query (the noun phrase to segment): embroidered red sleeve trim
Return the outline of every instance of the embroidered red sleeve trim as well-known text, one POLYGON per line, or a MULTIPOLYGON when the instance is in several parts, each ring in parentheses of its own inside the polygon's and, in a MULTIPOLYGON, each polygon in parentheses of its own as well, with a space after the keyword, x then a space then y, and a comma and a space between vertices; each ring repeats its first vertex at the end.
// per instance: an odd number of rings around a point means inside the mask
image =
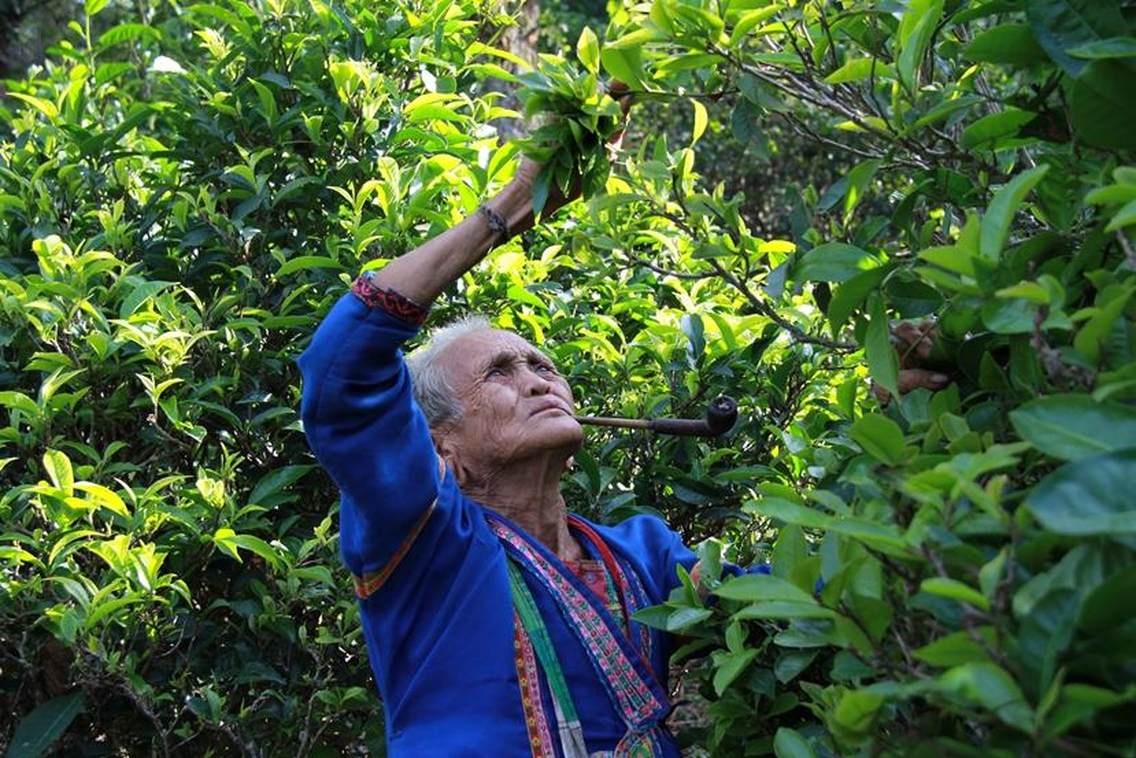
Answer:
POLYGON ((429 309, 418 304, 392 289, 384 289, 375 284, 372 278, 374 272, 367 272, 356 279, 351 288, 351 292, 370 308, 379 308, 396 317, 416 326, 421 325, 426 319, 429 313, 429 309))
MULTIPOLYGON (((407 553, 427 523, 437 504, 436 498, 415 522, 410 531, 388 562, 380 569, 360 575, 352 575, 356 596, 363 601, 380 589, 395 570, 407 553)), ((439 469, 439 480, 445 476, 445 462, 439 455, 438 459, 439 469)))

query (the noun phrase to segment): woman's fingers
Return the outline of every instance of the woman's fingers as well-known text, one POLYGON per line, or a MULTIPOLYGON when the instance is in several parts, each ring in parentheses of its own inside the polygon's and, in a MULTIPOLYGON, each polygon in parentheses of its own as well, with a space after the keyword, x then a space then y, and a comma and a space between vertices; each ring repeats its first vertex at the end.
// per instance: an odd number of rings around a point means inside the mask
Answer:
POLYGON ((946 386, 950 380, 949 376, 938 372, 924 369, 903 369, 899 371, 898 382, 898 388, 901 394, 905 394, 916 389, 921 388, 932 390, 937 390, 946 386))
MULTIPOLYGON (((950 383, 950 377, 946 374, 924 369, 900 369, 898 376, 898 388, 901 395, 912 391, 916 389, 923 388, 934 391, 941 389, 950 383)), ((873 381, 871 385, 871 391, 881 405, 886 405, 891 399, 891 392, 873 381)))
POLYGON ((629 114, 632 101, 632 96, 628 94, 629 90, 628 86, 622 82, 615 79, 608 83, 606 88, 607 94, 618 102, 621 108, 623 125, 608 138, 608 143, 613 145, 619 147, 625 132, 626 124, 629 118, 629 114))
POLYGON ((892 342, 900 356, 901 362, 904 367, 910 366, 914 363, 914 359, 926 359, 930 355, 934 341, 937 336, 937 325, 932 319, 919 322, 901 322, 891 326, 892 342))
POLYGON ((521 183, 531 189, 533 183, 541 168, 541 165, 527 156, 522 156, 521 162, 514 176, 514 181, 521 183))

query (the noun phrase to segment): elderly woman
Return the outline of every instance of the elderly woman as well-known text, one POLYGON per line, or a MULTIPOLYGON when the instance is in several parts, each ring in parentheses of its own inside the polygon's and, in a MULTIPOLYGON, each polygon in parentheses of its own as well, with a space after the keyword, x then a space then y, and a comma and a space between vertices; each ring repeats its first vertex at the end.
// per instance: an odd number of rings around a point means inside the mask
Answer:
POLYGON ((677 582, 676 565, 692 568, 696 557, 660 519, 640 515, 611 528, 567 513, 559 479, 583 439, 571 389, 549 358, 515 333, 492 329, 484 320, 472 319, 444 328, 404 362, 399 345, 414 336, 438 294, 478 262, 490 247, 531 224, 531 183, 538 167, 526 161, 511 184, 470 218, 356 283, 324 320, 300 361, 304 378, 302 414, 310 445, 341 491, 341 555, 354 577, 371 665, 385 706, 387 734, 391 756, 499 756, 678 755, 663 722, 671 708, 666 695, 668 636, 630 620, 635 610, 664 601, 677 582))
MULTIPOLYGON (((670 637, 630 620, 635 610, 664 601, 678 582, 676 565, 696 572, 694 555, 660 519, 640 515, 610 528, 567 513, 559 479, 582 440, 571 388, 544 354, 514 333, 492 329, 484 319, 468 319, 440 330, 405 362, 399 346, 416 334, 436 296, 478 262, 491 246, 533 223, 529 201, 537 165, 525 161, 512 184, 470 218, 354 284, 322 323, 300 361, 304 377, 302 415, 310 445, 341 491, 340 526, 342 556, 354 579, 371 664, 385 705, 387 735, 391 756, 674 756, 679 753, 663 722, 671 708, 665 691, 670 637)), ((942 386, 947 377, 904 367, 900 389, 942 386)), ((550 211, 565 200, 557 196, 550 199, 550 211)))

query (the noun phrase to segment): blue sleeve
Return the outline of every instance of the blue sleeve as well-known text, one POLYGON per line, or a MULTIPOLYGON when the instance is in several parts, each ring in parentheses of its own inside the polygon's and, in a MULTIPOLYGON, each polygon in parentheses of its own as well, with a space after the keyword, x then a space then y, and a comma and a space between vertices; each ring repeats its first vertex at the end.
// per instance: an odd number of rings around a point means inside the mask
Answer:
MULTIPOLYGON (((663 525, 670 537, 664 564, 671 567, 669 574, 669 582, 667 586, 666 595, 681 583, 673 566, 682 565, 689 573, 698 562, 697 554, 684 543, 681 536, 663 525)), ((750 574, 771 574, 771 566, 765 563, 755 564, 747 567, 743 567, 724 561, 722 565, 721 578, 750 574)))
MULTIPOLYGON (((631 517, 615 527, 602 528, 603 532, 612 535, 616 544, 624 547, 642 563, 644 580, 659 602, 666 600, 672 590, 680 585, 676 566, 681 565, 689 573, 698 561, 697 555, 684 542, 681 536, 660 519, 650 515, 639 515, 631 517)), ((722 577, 753 573, 768 574, 772 571, 767 563, 757 564, 744 568, 724 561, 722 565, 722 577)))
POLYGON ((764 563, 754 564, 747 567, 742 567, 727 562, 722 564, 722 572, 723 578, 728 575, 735 576, 750 574, 761 574, 768 575, 772 573, 770 564, 764 563))
POLYGON ((340 516, 341 553, 349 569, 358 576, 381 568, 396 556, 436 499, 439 479, 438 461, 424 416, 413 399, 410 380, 399 346, 416 333, 418 328, 378 308, 369 308, 351 293, 343 296, 321 323, 299 361, 303 377, 301 412, 305 432, 313 452, 338 486, 341 495, 340 516))

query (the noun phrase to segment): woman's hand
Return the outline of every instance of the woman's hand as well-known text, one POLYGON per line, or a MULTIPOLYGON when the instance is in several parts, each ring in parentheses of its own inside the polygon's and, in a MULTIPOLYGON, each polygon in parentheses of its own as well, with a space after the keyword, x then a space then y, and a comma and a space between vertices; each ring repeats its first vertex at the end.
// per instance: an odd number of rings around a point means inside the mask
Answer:
MULTIPOLYGON (((891 340, 900 358, 900 370, 898 376, 898 389, 901 395, 919 388, 925 388, 933 391, 941 389, 949 383, 950 377, 939 372, 922 368, 923 363, 930 357, 935 339, 939 336, 935 321, 926 320, 921 322, 901 322, 891 326, 891 340)), ((880 404, 887 404, 891 398, 889 391, 873 382, 872 390, 880 404)))
MULTIPOLYGON (((632 98, 628 93, 627 85, 618 81, 612 81, 608 86, 607 93, 619 102, 623 116, 624 126, 609 137, 608 144, 618 148, 621 144, 629 114, 632 98)), ((554 183, 549 187, 549 194, 542 215, 548 215, 581 196, 581 184, 577 177, 567 195, 554 183)), ((543 165, 524 155, 512 182, 525 189, 530 195, 536 178, 543 165)))

